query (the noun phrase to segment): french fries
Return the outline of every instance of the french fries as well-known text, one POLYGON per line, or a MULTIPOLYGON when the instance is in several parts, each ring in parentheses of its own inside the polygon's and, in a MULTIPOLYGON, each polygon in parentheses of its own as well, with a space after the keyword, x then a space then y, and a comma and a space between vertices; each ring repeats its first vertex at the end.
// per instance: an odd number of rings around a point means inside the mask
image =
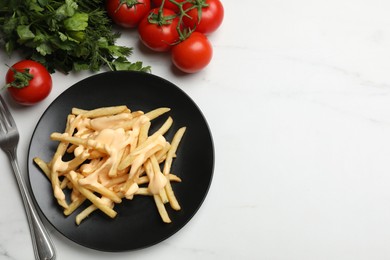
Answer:
POLYGON ((47 163, 38 157, 34 158, 35 163, 50 181, 55 199, 62 208, 65 216, 69 216, 86 201, 91 201, 90 205, 77 214, 75 222, 78 225, 96 210, 100 210, 111 218, 116 218, 115 204, 139 195, 152 197, 163 222, 170 224, 171 220, 165 207, 169 203, 172 209, 177 210, 182 209, 174 194, 171 182, 181 182, 181 178, 171 173, 171 166, 180 142, 186 129, 185 127, 180 128, 175 134, 171 142, 166 140, 165 135, 173 124, 173 120, 170 116, 159 129, 150 135, 149 132, 151 121, 170 111, 169 108, 162 107, 145 113, 141 111, 132 111, 126 106, 114 106, 86 110, 78 108, 73 108, 67 119, 66 127, 63 133, 52 133, 50 137, 53 141, 59 141, 57 149, 51 160, 47 163), (71 189, 71 196, 65 196, 65 189, 71 189), (68 153, 74 156, 69 161, 64 159, 68 153))

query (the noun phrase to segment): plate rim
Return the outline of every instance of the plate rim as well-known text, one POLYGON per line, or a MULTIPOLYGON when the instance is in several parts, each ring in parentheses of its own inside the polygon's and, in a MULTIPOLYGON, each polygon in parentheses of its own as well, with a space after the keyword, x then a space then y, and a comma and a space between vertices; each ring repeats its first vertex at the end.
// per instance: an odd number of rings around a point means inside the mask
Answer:
POLYGON ((182 89, 175 84, 166 79, 154 74, 136 71, 110 71, 106 72, 103 72, 91 75, 72 84, 60 93, 46 108, 41 114, 34 127, 34 129, 31 135, 27 151, 27 182, 35 205, 39 212, 54 229, 55 230, 68 240, 74 243, 84 247, 99 251, 108 252, 119 252, 139 250, 153 246, 162 242, 171 237, 185 227, 194 217, 202 206, 209 193, 212 183, 214 179, 216 158, 215 155, 215 147, 214 140, 210 126, 203 112, 195 101, 182 89), (152 243, 148 243, 142 246, 131 248, 116 250, 103 249, 98 247, 95 247, 81 243, 70 237, 60 230, 49 218, 42 209, 36 198, 36 196, 31 183, 31 163, 33 157, 31 154, 31 149, 38 126, 41 124, 45 117, 61 98, 72 89, 92 79, 92 78, 103 77, 109 74, 125 74, 132 75, 130 74, 141 75, 146 77, 150 77, 163 82, 171 88, 183 95, 190 101, 203 120, 210 138, 210 144, 212 158, 211 159, 211 165, 208 183, 205 187, 205 191, 201 199, 191 215, 180 225, 172 232, 159 238, 152 243))

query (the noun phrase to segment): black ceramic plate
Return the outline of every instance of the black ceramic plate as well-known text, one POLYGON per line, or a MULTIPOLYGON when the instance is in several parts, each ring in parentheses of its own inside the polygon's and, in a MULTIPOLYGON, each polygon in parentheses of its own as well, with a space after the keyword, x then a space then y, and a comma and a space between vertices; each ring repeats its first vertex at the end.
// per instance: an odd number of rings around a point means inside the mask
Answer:
POLYGON ((44 113, 38 123, 32 137, 29 150, 28 161, 29 179, 34 198, 40 210, 47 219, 58 231, 71 240, 83 246, 103 251, 122 251, 138 249, 153 245, 166 239, 182 228, 195 215, 205 198, 211 183, 214 165, 214 151, 211 133, 203 115, 191 98, 175 85, 159 77, 150 74, 139 72, 108 72, 95 75, 79 82, 68 89, 53 102, 44 113), (148 111, 160 107, 170 107, 171 111, 165 116, 152 122, 155 131, 164 121, 168 115, 175 119, 172 128, 166 135, 167 140, 171 140, 175 131, 182 126, 187 126, 187 130, 183 138, 172 167, 172 172, 183 178, 181 183, 173 183, 173 188, 182 207, 181 211, 175 211, 166 206, 173 223, 164 224, 159 216, 152 197, 139 196, 116 205, 117 216, 113 220, 97 210, 77 227, 75 223, 75 216, 82 208, 75 212, 70 217, 65 217, 53 197, 50 183, 33 162, 33 158, 37 156, 47 161, 53 156, 57 143, 49 139, 50 133, 55 132, 63 132, 66 118, 72 107, 87 109, 126 104, 130 109, 148 111))

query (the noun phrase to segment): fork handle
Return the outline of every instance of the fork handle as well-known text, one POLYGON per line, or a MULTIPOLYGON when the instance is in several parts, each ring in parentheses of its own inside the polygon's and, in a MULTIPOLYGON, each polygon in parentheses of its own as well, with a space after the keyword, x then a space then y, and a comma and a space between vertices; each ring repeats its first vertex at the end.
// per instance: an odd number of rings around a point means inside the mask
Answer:
POLYGON ((29 225, 35 257, 38 260, 54 260, 56 257, 54 246, 50 237, 48 233, 40 219, 38 214, 34 206, 30 195, 21 174, 17 161, 16 150, 11 150, 8 154, 10 158, 11 164, 14 171, 15 175, 22 198, 26 213, 29 225))

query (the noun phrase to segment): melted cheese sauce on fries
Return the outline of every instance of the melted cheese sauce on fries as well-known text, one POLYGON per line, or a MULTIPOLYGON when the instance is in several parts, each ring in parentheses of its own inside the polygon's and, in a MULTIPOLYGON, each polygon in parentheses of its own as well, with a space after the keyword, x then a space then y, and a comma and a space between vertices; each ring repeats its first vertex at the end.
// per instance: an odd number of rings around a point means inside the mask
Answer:
POLYGON ((73 108, 67 119, 66 127, 64 133, 52 133, 50 139, 60 142, 50 162, 45 162, 37 156, 34 161, 48 177, 51 183, 54 197, 63 209, 66 216, 71 214, 88 199, 92 204, 76 216, 76 221, 78 225, 95 210, 99 209, 113 219, 117 214, 114 209, 115 203, 121 203, 123 199, 132 199, 136 195, 148 195, 153 197, 162 220, 167 223, 171 222, 165 207, 168 202, 175 211, 181 209, 172 189, 171 182, 181 182, 180 178, 170 172, 173 160, 176 156, 176 152, 186 128, 182 127, 175 134, 171 142, 167 141, 164 135, 171 127, 173 120, 170 116, 161 127, 150 136, 149 131, 152 120, 168 112, 170 108, 159 108, 146 113, 142 111, 132 111, 125 106, 116 106, 99 108, 92 110, 84 110, 77 108, 73 108), (67 199, 64 189, 71 189, 71 195, 67 199), (73 158, 69 160, 64 160, 65 154, 71 154, 73 158))

